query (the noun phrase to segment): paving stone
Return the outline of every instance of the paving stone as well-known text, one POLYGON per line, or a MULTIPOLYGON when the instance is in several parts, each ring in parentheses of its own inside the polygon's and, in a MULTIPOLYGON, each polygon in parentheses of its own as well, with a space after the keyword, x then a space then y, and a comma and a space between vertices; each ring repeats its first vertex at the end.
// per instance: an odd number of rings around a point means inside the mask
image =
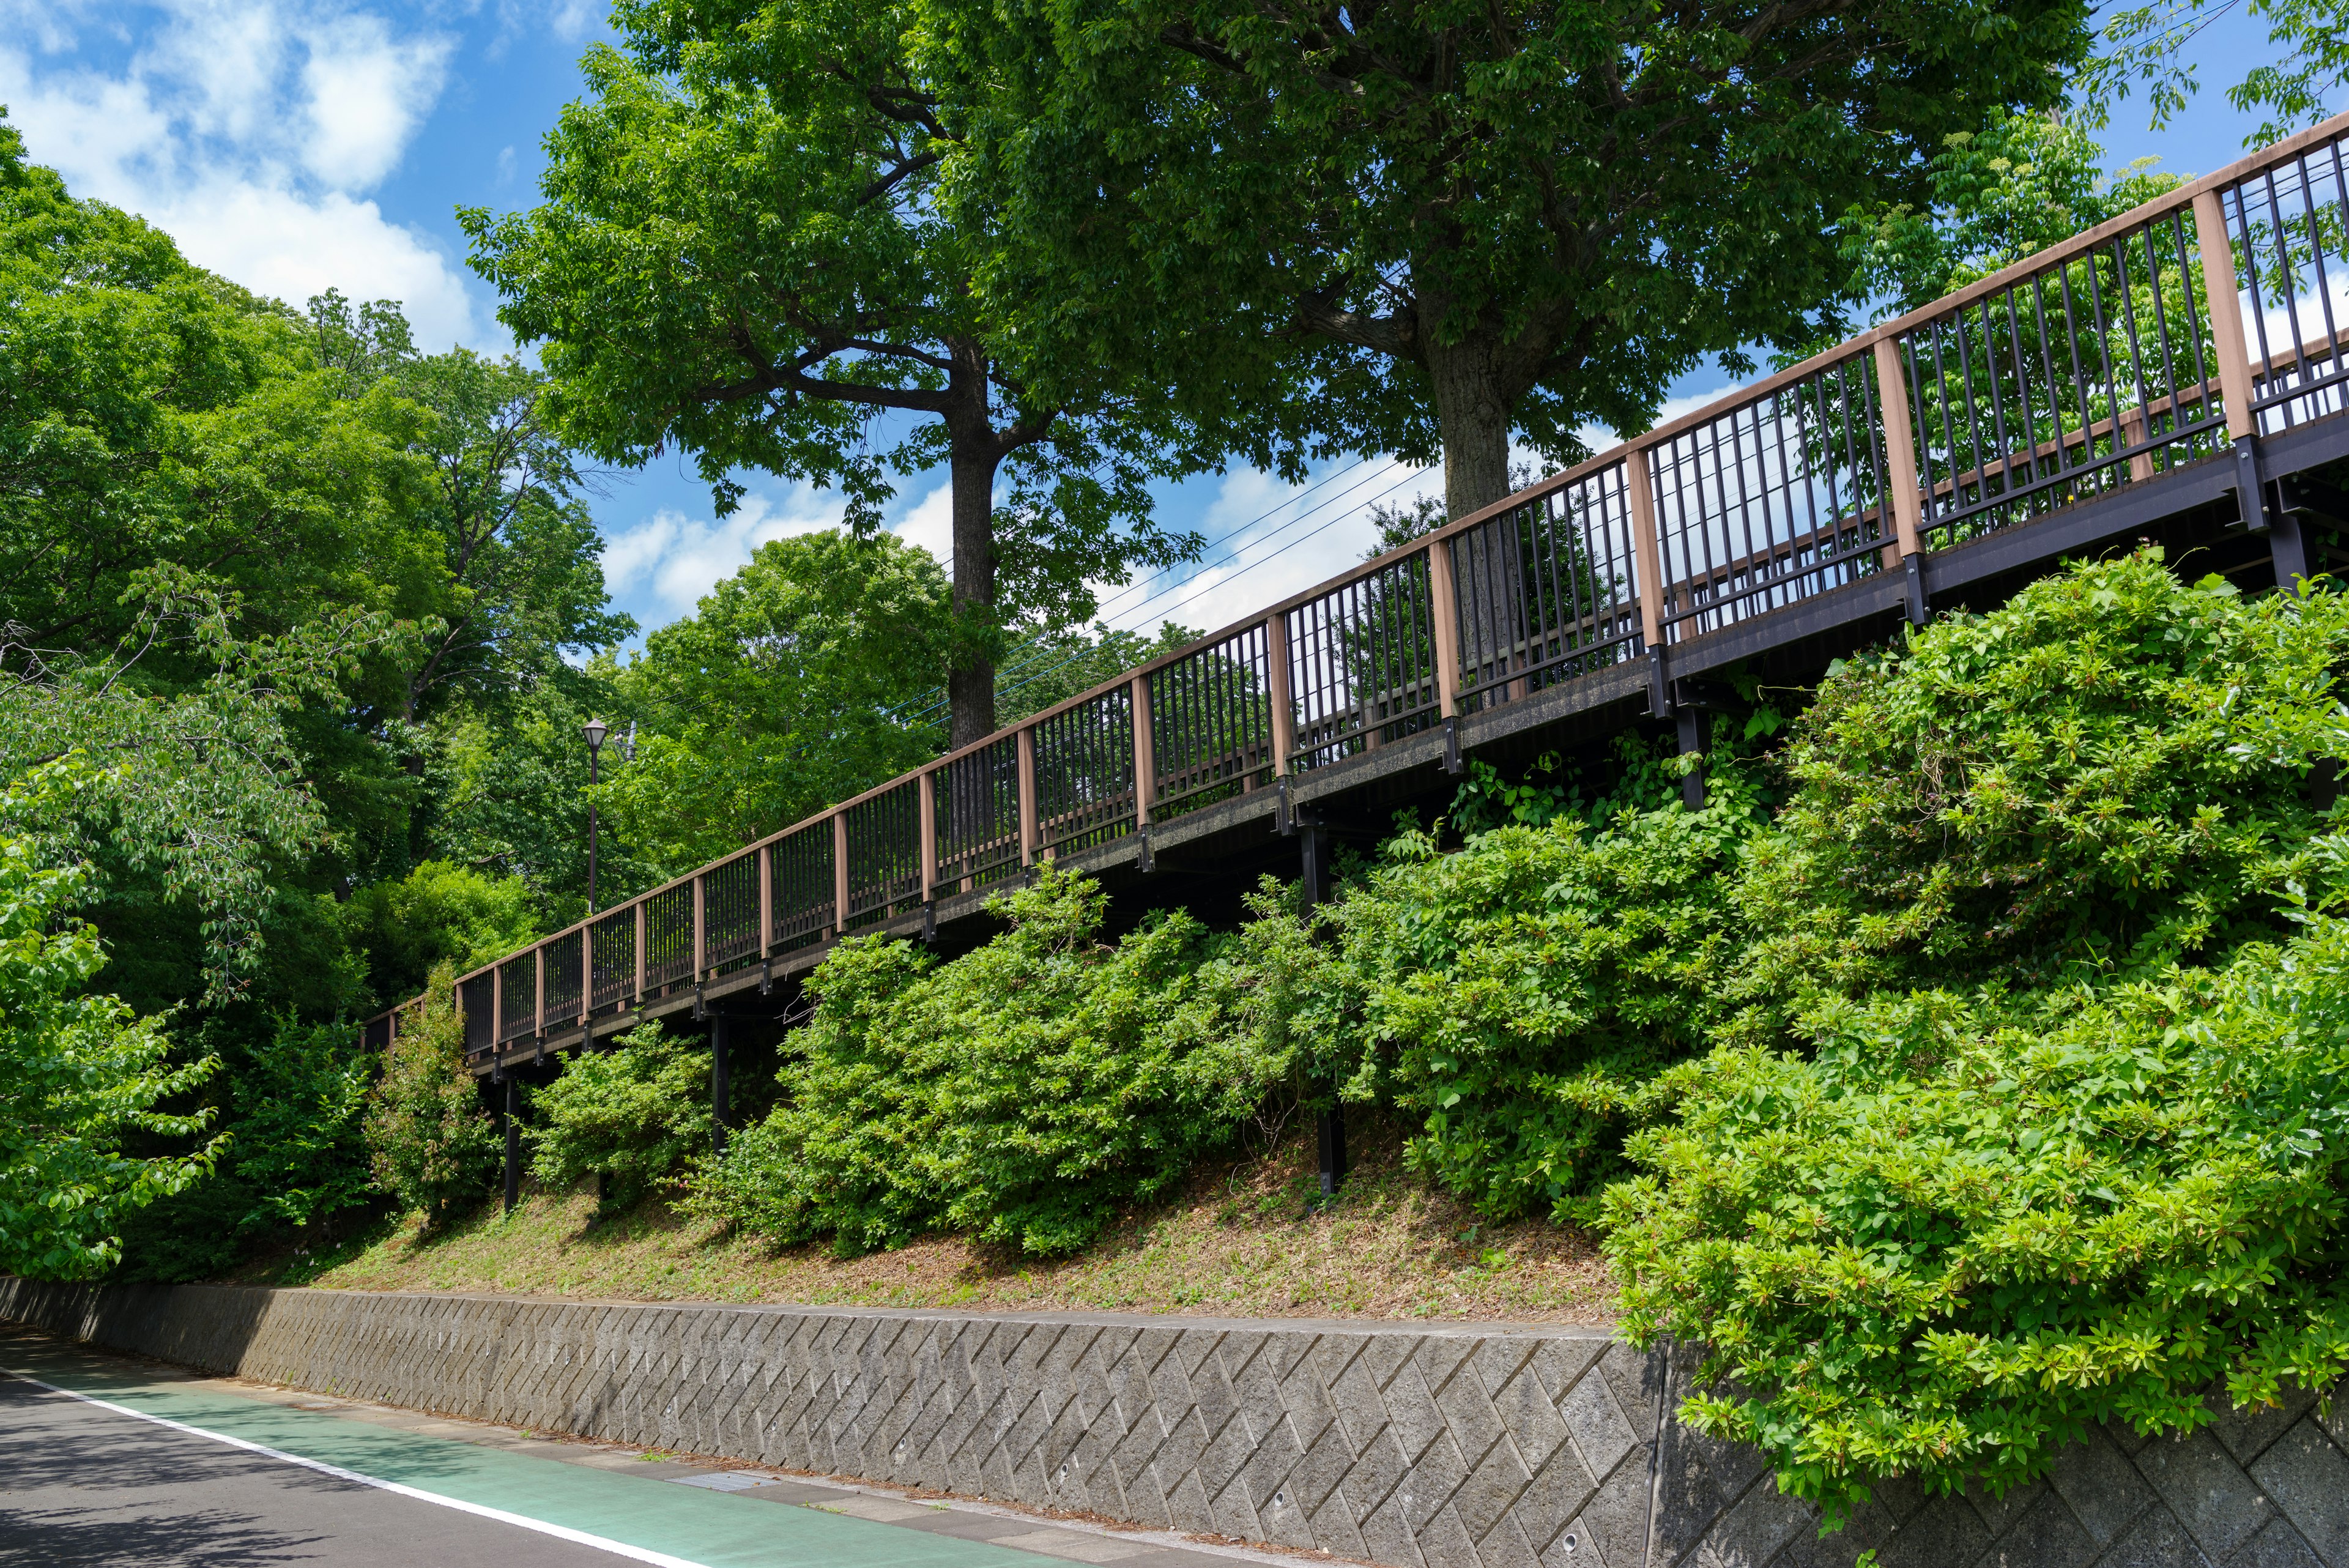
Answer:
POLYGON ((1453 1507, 1448 1504, 1438 1510, 1417 1532, 1421 1556, 1433 1568, 1485 1568, 1475 1543, 1453 1507))
POLYGON ((2278 1517, 2228 1557, 2222 1568, 2326 1568, 2322 1560, 2287 1520, 2278 1517))
POLYGON ((1393 1494, 1413 1531, 1423 1531, 1435 1513, 1448 1503, 1469 1472, 1469 1466, 1447 1435, 1437 1438, 1398 1482, 1393 1494))
POLYGON ((2138 1517, 2125 1534, 2098 1559, 2097 1568, 2213 1568, 2212 1560, 2205 1554, 2169 1511, 2158 1503, 2138 1517))
MULTIPOLYGON (((1392 1495, 1363 1518, 1360 1531, 1369 1555, 1374 1562, 1398 1568, 1425 1568, 1415 1532, 1404 1519, 1401 1499, 1392 1495)), ((1454 1568, 1450 1563, 1437 1563, 1433 1568, 1454 1568)))
POLYGON ((1322 1504, 1309 1512, 1309 1521, 1318 1548, 1341 1557, 1361 1558, 1371 1555, 1358 1521, 1368 1511, 1358 1507, 1341 1488, 1334 1490, 1322 1504))
POLYGON ((2054 1490, 2043 1489, 2033 1502, 2011 1519, 2007 1529, 1978 1562, 1978 1568, 2087 1568, 2099 1556, 2099 1544, 2054 1490))
POLYGON ((1583 1510, 1598 1489, 1598 1482, 1569 1444, 1554 1450, 1547 1463, 1537 1471, 1513 1505, 1510 1511, 1537 1552, 1547 1547, 1570 1521, 1583 1510))
POLYGON ((1881 1549, 1896 1529, 1894 1518, 1880 1503, 1872 1499, 1854 1509, 1840 1530, 1826 1534, 1819 1532, 1823 1516, 1816 1506, 1804 1507, 1801 1524, 1779 1553, 1779 1568, 1852 1568, 1862 1552, 1881 1549))
POLYGON ((1484 1568, 1540 1568, 1540 1559, 1514 1518, 1505 1515, 1484 1535, 1474 1542, 1484 1568))
POLYGON ((1640 1568, 1646 1562, 1652 1484, 1651 1470, 1652 1449, 1643 1443, 1627 1453, 1601 1481, 1596 1493, 1582 1511, 1585 1541, 1597 1545, 1608 1568, 1640 1568))
POLYGON ((1362 1509, 1377 1508, 1388 1500, 1412 1468, 1392 1431, 1382 1431, 1366 1446, 1341 1482, 1342 1490, 1362 1509))
POLYGON ((1615 1396, 1610 1381, 1595 1368, 1578 1381, 1558 1402, 1558 1413, 1585 1464, 1594 1475, 1603 1476, 1610 1472, 1624 1453, 1645 1441, 1644 1435, 1633 1428, 1615 1396))
POLYGON ((1472 1539, 1480 1542, 1508 1512, 1531 1482, 1531 1475, 1507 1439, 1497 1437, 1490 1448, 1475 1464, 1454 1495, 1453 1503, 1472 1539))
POLYGON ((1650 1440, 1650 1435, 1655 1431, 1661 1410, 1664 1386, 1665 1361, 1662 1354, 1644 1355, 1619 1342, 1612 1342, 1597 1362, 1627 1420, 1642 1441, 1650 1440))
POLYGON ((1493 1399, 1493 1408, 1526 1465, 1538 1470, 1553 1451, 1568 1440, 1568 1428, 1531 1365, 1522 1366, 1506 1381, 1493 1399))
POLYGON ((1954 1568, 1978 1563, 1992 1540, 1978 1513, 1961 1498, 1944 1496, 1931 1499, 1924 1507, 1892 1532, 1878 1551, 1879 1568, 1954 1568))
POLYGON ((2248 1469, 2251 1476, 2324 1563, 2349 1563, 2349 1460, 2333 1444, 2313 1418, 2303 1417, 2269 1446, 2248 1469))
POLYGON ((1977 1486, 1968 1488, 1962 1494, 1966 1502, 1974 1508, 1993 1538, 2002 1534, 2011 1524, 2036 1503, 2045 1488, 2043 1482, 2033 1482, 2013 1488, 2002 1494, 1994 1495, 1977 1486))
POLYGON ((1781 1493, 1772 1479, 1755 1481, 1730 1507, 1697 1547, 1693 1559, 1699 1568, 1767 1568, 1797 1536, 1815 1532, 1815 1511, 1802 1501, 1781 1493))
POLYGON ((1471 1368, 1465 1366, 1435 1395, 1437 1406, 1455 1443, 1474 1465, 1501 1439, 1504 1428, 1500 1417, 1471 1368))
POLYGON ((2239 1467, 2208 1431, 2198 1431, 2182 1438, 2164 1438, 2148 1443, 2134 1457, 2133 1463, 2208 1556, 2222 1559, 2265 1525, 2273 1513, 2273 1505, 2252 1479, 2239 1467))

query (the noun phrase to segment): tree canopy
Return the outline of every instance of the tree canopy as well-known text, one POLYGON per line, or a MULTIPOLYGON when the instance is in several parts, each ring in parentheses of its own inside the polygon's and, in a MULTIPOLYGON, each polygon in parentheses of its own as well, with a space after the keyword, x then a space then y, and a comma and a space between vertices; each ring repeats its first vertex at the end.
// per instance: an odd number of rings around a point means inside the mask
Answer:
POLYGON ((948 158, 948 206, 988 213, 999 241, 984 277, 989 298, 1053 295, 1063 302, 1040 327, 1048 348, 1081 362, 1149 362, 1171 379, 1256 399, 1285 387, 1283 407, 1255 415, 1272 438, 1428 462, 1441 449, 1454 517, 1506 494, 1513 431, 1545 457, 1572 461, 1586 424, 1640 429, 1671 379, 1710 354, 1738 369, 1744 346, 1801 341, 1845 283, 1834 231, 1852 204, 1924 197, 1927 162, 1951 133, 1982 129, 2010 109, 2053 106, 2090 45, 2089 9, 2079 2, 1564 6, 1544 0, 1474 11, 1433 3, 1295 8, 1234 0, 961 5, 940 0, 934 70, 968 95, 968 129, 948 158))
POLYGON ((1154 415, 1153 379, 1111 361, 1041 389, 1024 380, 1009 344, 1019 324, 975 288, 984 229, 948 216, 935 190, 951 134, 936 91, 913 67, 899 9, 833 0, 812 5, 626 4, 615 12, 626 49, 599 47, 584 62, 593 97, 567 108, 549 138, 543 205, 522 213, 462 213, 477 267, 505 296, 501 316, 524 341, 540 343, 564 434, 614 462, 639 464, 673 443, 691 453, 724 512, 741 495, 734 472, 744 466, 839 486, 854 529, 872 532, 895 477, 947 465, 952 511, 954 638, 943 649, 956 745, 995 729, 993 666, 1016 622, 1082 620, 1093 608, 1093 585, 1184 557, 1197 541, 1156 525, 1144 483, 1185 462, 1180 422, 1154 415))

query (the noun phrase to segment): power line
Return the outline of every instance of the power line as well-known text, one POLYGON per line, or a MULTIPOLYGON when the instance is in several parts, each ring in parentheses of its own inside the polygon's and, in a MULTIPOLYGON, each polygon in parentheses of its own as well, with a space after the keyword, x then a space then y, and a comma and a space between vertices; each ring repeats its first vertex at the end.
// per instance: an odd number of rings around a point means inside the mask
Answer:
MULTIPOLYGON (((1160 568, 1137 583, 1126 587, 1096 607, 1097 617, 1104 618, 1111 613, 1132 614, 1143 609, 1169 593, 1179 591, 1196 573, 1229 564, 1247 550, 1273 538, 1309 518, 1359 486, 1351 486, 1298 514, 1269 533, 1242 544, 1227 557, 1221 561, 1185 562, 1160 568), (1190 569, 1183 579, 1170 584, 1124 611, 1115 610, 1117 600, 1159 578, 1186 568, 1190 569)), ((1286 508, 1293 506, 1317 492, 1361 470, 1375 460, 1364 456, 1331 472, 1293 495, 1289 495, 1250 520, 1238 524, 1208 544, 1203 551, 1203 556, 1246 534, 1286 508)), ((999 670, 999 680, 1014 676, 1052 655, 1050 638, 1039 637, 1019 646, 1014 651, 1028 656, 999 670)), ((928 722, 948 705, 944 696, 935 699, 913 722, 928 722)), ((1076 655, 1030 679, 1038 679, 1067 665, 1076 655)), ((1019 681, 1004 690, 1015 691, 1028 682, 1019 681)), ((1275 559, 1282 551, 1276 551, 1262 559, 1275 559)), ((1253 569, 1261 560, 1244 569, 1253 569)))
MULTIPOLYGON (((1315 529, 1226 577, 1200 589, 1168 608, 1168 614, 1237 579, 1342 522, 1352 514, 1347 513, 1329 519, 1315 529)), ((1060 663, 1001 689, 1001 694, 1009 695, 1075 663, 1084 657, 1084 653, 1078 653, 1062 659, 1060 663)), ((1428 468, 1410 471, 1371 501, 1371 505, 1428 472, 1428 468)), ((1132 630, 1135 628, 1125 628, 1117 629, 1132 630)))

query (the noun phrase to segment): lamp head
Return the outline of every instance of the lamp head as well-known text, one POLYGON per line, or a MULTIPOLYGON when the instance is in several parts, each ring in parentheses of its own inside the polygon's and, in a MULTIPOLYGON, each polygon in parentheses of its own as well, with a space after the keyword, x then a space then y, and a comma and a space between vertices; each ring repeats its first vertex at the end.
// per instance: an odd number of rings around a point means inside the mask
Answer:
POLYGON ((600 719, 591 718, 584 726, 584 732, 591 753, 599 752, 609 729, 600 719))

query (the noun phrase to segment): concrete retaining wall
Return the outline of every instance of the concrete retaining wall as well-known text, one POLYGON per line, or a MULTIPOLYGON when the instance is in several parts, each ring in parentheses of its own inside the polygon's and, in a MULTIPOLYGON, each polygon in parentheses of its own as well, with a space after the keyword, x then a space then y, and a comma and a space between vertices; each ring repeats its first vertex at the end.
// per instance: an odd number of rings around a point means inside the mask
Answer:
POLYGON ((1841 1535, 1820 1541, 1814 1512, 1779 1495, 1757 1453, 1699 1438, 1667 1417, 1680 1377, 1598 1331, 1502 1325, 1433 1328, 1352 1323, 575 1303, 460 1295, 196 1287, 63 1288, 0 1278, 0 1316, 123 1351, 273 1383, 540 1429, 953 1491, 1424 1568, 1844 1568, 1871 1546, 1885 1568, 2304 1568, 2349 1563, 2349 1409, 2320 1417, 2306 1400, 2172 1442, 2097 1433, 2049 1481, 1999 1499, 1926 1497, 1889 1487, 1841 1535))

